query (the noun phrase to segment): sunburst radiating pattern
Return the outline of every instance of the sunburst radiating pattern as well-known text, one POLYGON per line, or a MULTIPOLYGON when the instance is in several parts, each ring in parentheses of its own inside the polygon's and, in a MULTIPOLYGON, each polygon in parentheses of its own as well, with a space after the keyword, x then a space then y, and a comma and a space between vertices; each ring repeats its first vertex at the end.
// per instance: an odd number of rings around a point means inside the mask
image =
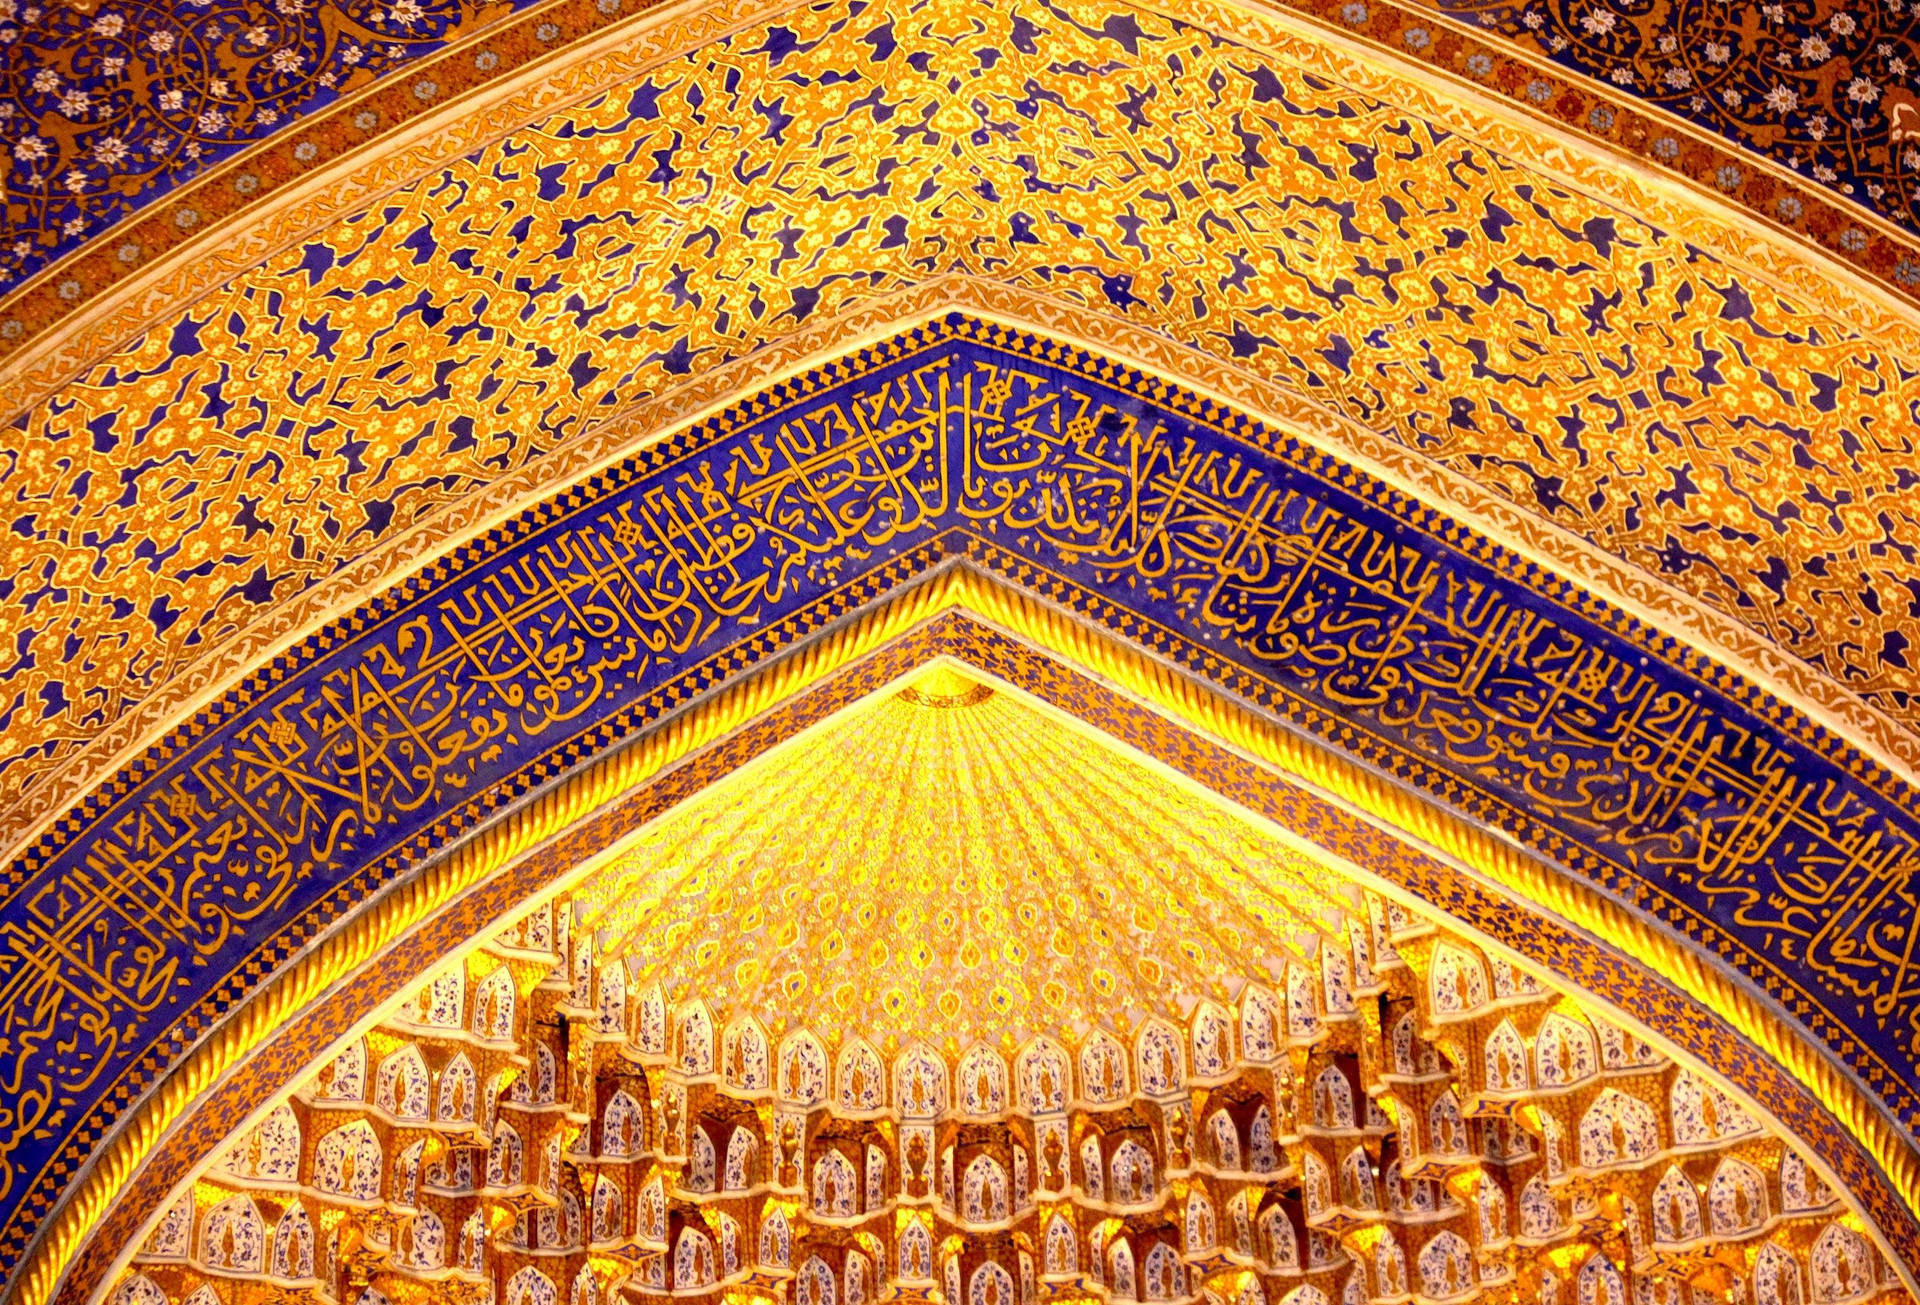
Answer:
POLYGON ((1335 931, 1351 890, 1339 874, 1138 763, 1011 698, 942 671, 835 725, 770 765, 746 772, 658 824, 577 899, 643 987, 659 981, 670 1003, 698 993, 734 1014, 756 1013, 774 1031, 794 1020, 829 1036, 856 1028, 877 1039, 1009 1040, 1084 1026, 1102 1012, 1131 1009, 1181 1015, 1197 996, 1231 1000, 1244 979, 1275 977, 1290 955, 1311 955, 1316 938, 1335 931))

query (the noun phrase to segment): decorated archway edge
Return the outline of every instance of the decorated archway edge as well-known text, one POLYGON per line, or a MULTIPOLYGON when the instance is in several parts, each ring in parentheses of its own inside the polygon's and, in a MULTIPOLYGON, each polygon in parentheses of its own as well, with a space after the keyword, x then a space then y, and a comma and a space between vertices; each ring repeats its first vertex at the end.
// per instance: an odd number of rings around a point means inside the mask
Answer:
POLYGON ((979 547, 893 594, 794 654, 777 658, 546 791, 544 798, 460 845, 466 863, 454 889, 396 929, 366 930, 364 965, 338 968, 336 982, 208 1080, 213 1084, 141 1159, 138 1174, 116 1193, 61 1280, 52 1305, 86 1305, 194 1172, 225 1152, 237 1120, 259 1117, 438 965, 619 852, 635 831, 871 695, 889 692, 936 658, 954 659, 999 687, 1021 692, 1246 811, 1280 824, 1350 871, 1444 909, 1447 921, 1526 958, 1566 986, 1647 1028, 1672 1048, 1698 1059, 1805 1145, 1882 1234, 1883 1245, 1903 1268, 1920 1260, 1920 1225, 1862 1148, 1780 1060, 1741 1036, 1697 995, 1556 918, 1514 909, 1513 898, 1425 847, 1445 848, 1467 866, 1482 867, 1503 844, 1403 793, 1378 789, 1366 801, 1364 771, 1179 674, 1131 644, 1091 633, 1070 614, 991 575, 1003 558, 979 547), (1428 820, 1413 819, 1393 798, 1406 797, 1428 820))
POLYGON ((191 1042, 365 896, 511 801, 955 552, 964 552, 1464 814, 1503 830, 1574 877, 1677 930, 1775 1000, 1910 1130, 1919 1117, 1920 985, 1914 981, 1912 868, 1920 831, 1913 794, 1841 740, 1684 646, 1324 454, 1177 386, 1056 342, 953 314, 786 381, 519 516, 261 668, 71 814, 12 867, 0 925, 0 1038, 13 1048, 13 1116, 0 1139, 0 1270, 8 1274, 88 1153, 191 1042))

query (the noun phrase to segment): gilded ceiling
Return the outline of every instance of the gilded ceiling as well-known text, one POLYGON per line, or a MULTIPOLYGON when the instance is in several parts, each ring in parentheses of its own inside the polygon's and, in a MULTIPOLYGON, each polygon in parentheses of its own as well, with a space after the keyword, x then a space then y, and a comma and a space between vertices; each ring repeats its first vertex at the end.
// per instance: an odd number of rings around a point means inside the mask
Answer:
MULTIPOLYGON (((172 1169, 71 1171, 131 1114, 113 1154, 144 1156, 185 1096, 134 1099, 166 1068, 226 1090, 243 1114, 381 991, 336 983, 357 953, 306 944, 338 925, 391 985, 492 918, 479 904, 409 916, 493 856, 475 847, 530 848, 547 836, 512 832, 525 816, 591 861, 604 834, 572 834, 583 794, 621 792, 665 755, 689 760, 619 808, 658 813, 850 693, 920 665, 941 643, 1238 801, 1647 1019, 1777 1112, 1824 1156, 1904 1259, 1915 1238, 1914 1096, 1910 870, 1920 838, 1892 780, 1837 737, 1655 630, 1316 449, 1103 355, 952 313, 785 379, 503 524, 257 670, 32 846, 0 922, 1 1032, 21 1048, 16 1075, 37 1081, 0 1145, 20 1195, 0 1236, 0 1254, 23 1255, 43 1220, 57 1231, 21 1276, 35 1305, 96 1222, 138 1221, 172 1169), (1193 727, 1139 714, 1048 658, 1084 658, 1193 727), (272 1059, 232 1057, 281 1022, 237 1014, 275 1003, 303 1029, 272 1059), (1334 790, 1385 828, 1334 808, 1266 767, 1334 790), (857 656, 847 676, 775 709, 782 685, 810 683, 857 656), (981 603, 1001 632, 939 614, 952 602, 981 603), (1240 724, 1220 689, 1291 727, 1240 724), (712 720, 753 725, 707 751, 712 720), (1220 729, 1256 766, 1194 735, 1220 729), (1501 891, 1425 854, 1442 847, 1501 891), (1139 644, 1169 660, 1141 678, 1139 644)), ((566 871, 536 858, 498 911, 566 871)), ((99 1283, 112 1252, 93 1240, 79 1282, 99 1283)), ((199 1133, 233 1114, 191 1108, 199 1133)))
POLYGON ((122 1258, 105 1298, 114 1305, 248 1305, 686 1300, 831 1305, 881 1299, 980 1305, 1133 1301, 1228 1305, 1505 1301, 1544 1305, 1902 1305, 1910 1299, 1817 1164, 1714 1079, 1459 933, 1361 888, 1349 870, 1296 853, 1212 797, 949 665, 935 665, 783 745, 624 840, 620 853, 468 949, 302 1070, 256 1124, 227 1131, 194 1174, 177 1179, 122 1258))
POLYGON ((1353 893, 1343 876, 1211 803, 1005 695, 949 673, 950 684, 932 677, 784 750, 777 762, 749 769, 660 822, 574 895, 576 916, 632 961, 639 985, 661 985, 671 1003, 702 998, 779 1033, 797 1022, 836 1044, 858 1035, 889 1048, 921 1038, 958 1046, 1090 1025, 1110 1011, 1155 1012, 1178 1021, 1196 998, 1227 1002, 1250 975, 1274 981, 1290 954, 1304 961, 1324 939, 1340 934, 1353 893))
MULTIPOLYGON (((75 1305, 116 1280, 125 1305, 480 1298, 769 1290, 810 1305, 877 1291, 979 1305, 1102 1297, 1230 1305, 1433 1305, 1492 1285, 1552 1304, 1839 1305, 1898 1299, 1919 1245, 1919 829, 1920 519, 1912 509, 1920 385, 1910 16, 1811 4, 1747 9, 1305 0, 1293 12, 1104 0, 725 0, 655 11, 629 0, 0 4, 0 388, 0 843, 16 851, 0 921, 0 1272, 8 1305, 75 1305), (1150 1125, 1152 1218, 1049 1175, 1072 1244, 1124 1233, 1143 1277, 1053 1268, 1038 1212, 981 1220, 935 1180, 863 1204, 804 1229, 822 1116, 778 1137, 732 1260, 670 1246, 662 1224, 586 1236, 604 1159, 629 1214, 644 1172, 675 1232, 707 1201, 686 1133, 635 1163, 594 1149, 604 1088, 631 1076, 668 1136, 705 1108, 771 1125, 776 1099, 687 1086, 732 1071, 739 1026, 881 1047, 1140 1037, 1246 1001, 1251 979, 1315 1025, 1201 1085, 1298 1122, 1320 1108, 1296 1076, 1337 1050, 1349 1089, 1392 1106, 1324 1129, 1366 1138, 1321 1160, 1385 1182, 1391 1147, 1432 1189, 1371 1204, 1259 1184, 1202 1198, 1293 1210, 1305 1265, 1192 1222, 1209 1177, 1166 1052, 1150 1125), (588 852, 569 793, 633 748, 685 766, 619 798, 644 831, 546 918, 467 956, 475 1004, 422 991, 433 1073, 471 1041, 489 1092, 445 1129, 309 1085, 296 1113, 357 1117, 355 1140, 265 1175, 258 1129, 133 1274, 115 1257, 192 1162, 356 1025, 382 1057, 406 1032, 366 1008, 554 882, 556 847, 588 852), (1598 1078, 1645 1101, 1594 1115, 1601 1086, 1500 1097, 1498 1013, 1531 1057, 1552 1009, 1605 1025, 1457 937, 1498 991, 1464 1011, 1431 929, 1192 785, 1255 809, 1654 1027, 1776 1115, 1765 1128, 1651 1050, 1607 1061, 1598 1078), (926 654, 932 598, 974 585, 1058 606, 938 628, 1063 713, 1099 696, 1061 666, 1165 659, 1079 724, 973 682, 934 678, 820 722, 926 654), (492 1175, 501 1093, 532 1070, 546 1177, 492 1175), (488 1166, 485 1183, 444 1172, 440 1262, 415 1262, 423 1206, 380 1155, 488 1166), (1288 726, 1294 763, 1182 715, 1196 698, 1288 726), (548 857, 431 897, 536 815, 548 857), (930 1236, 917 1201, 949 1224, 926 1262, 830 1221, 869 1213, 930 1236), (1489 1212, 1520 1207, 1537 1163, 1557 1220, 1514 1238, 1489 1212), (824 1285, 766 1229, 776 1208, 834 1263, 824 1285), (683 1059, 696 997, 724 1067, 683 1059), (1793 1151, 1812 1148, 1857 1207, 1843 1214, 1793 1151), (1397 1009, 1442 1061, 1396 1060, 1397 1009), (1646 1147, 1589 1163, 1650 1111, 1646 1147), (1094 740, 1122 719, 1153 765, 1094 740), (861 649, 843 685, 821 649, 861 649), (735 770, 778 737, 782 765, 735 770), (543 1047, 572 1081, 538 1087, 543 1047), (761 684, 809 686, 777 710, 761 684)), ((1314 1124, 1275 1142, 1309 1190, 1314 1124)))
MULTIPOLYGON (((187 0, 171 3, 26 4, 16 0, 0 10, 0 42, 9 47, 0 137, 10 161, 0 253, 0 293, 38 278, 37 288, 0 308, 0 355, 213 221, 472 87, 505 77, 541 53, 590 36, 641 5, 631 0, 566 0, 541 4, 480 0, 358 5, 292 0, 187 0)), ((1296 0, 1291 7, 1339 31, 1351 32, 1729 196, 1769 223, 1803 234, 1840 260, 1905 291, 1920 283, 1920 254, 1913 241, 1916 168, 1913 19, 1902 1, 1857 8, 1815 0, 1710 8, 1489 0, 1296 0)))

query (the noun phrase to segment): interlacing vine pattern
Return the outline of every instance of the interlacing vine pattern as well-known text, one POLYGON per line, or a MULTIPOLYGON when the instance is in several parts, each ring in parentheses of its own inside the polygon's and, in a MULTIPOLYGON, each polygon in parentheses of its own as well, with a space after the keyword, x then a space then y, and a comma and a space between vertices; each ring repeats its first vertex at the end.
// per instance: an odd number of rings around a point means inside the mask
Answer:
POLYGON ((1190 1000, 1187 1023, 1114 1017, 1016 1045, 826 1042, 803 1024, 786 1030, 630 981, 625 957, 596 950, 596 926, 565 899, 544 905, 423 984, 415 998, 324 1066, 176 1197, 108 1297, 116 1305, 245 1305, 269 1301, 588 1303, 676 1299, 854 1305, 886 1298, 992 1305, 1072 1300, 1230 1305, 1501 1301, 1545 1305, 1840 1305, 1908 1300, 1851 1214, 1797 1153, 1712 1083, 1468 941, 1368 894, 1337 941, 1242 984, 1232 1001, 1190 1000))
POLYGON ((824 317, 948 272, 991 277, 1088 308, 1087 330, 1117 315, 1311 396, 1689 592, 1906 720, 1919 679, 1920 527, 1900 507, 1910 483, 1919 382, 1877 341, 1710 260, 1697 248, 1395 109, 1215 35, 1127 6, 884 3, 810 10, 724 39, 594 102, 562 112, 315 236, 137 341, 27 415, 0 470, 11 548, 0 577, 1 808, 29 796, 48 771, 210 648, 430 514, 579 437, 601 416, 824 317))
MULTIPOLYGON (((527 0, 111 0, 89 4, 0 0, 0 195, 0 294, 112 226, 115 222, 274 131, 385 75, 398 73, 463 34, 510 14, 527 0)), ((242 197, 261 187, 261 177, 241 172, 232 183, 242 197)), ((175 210, 182 233, 199 224, 196 210, 175 210)), ((442 88, 428 80, 415 95, 423 104, 437 98, 442 88)), ((379 126, 378 115, 351 128, 363 138, 379 126)), ((136 264, 148 253, 136 243, 121 261, 136 264)))

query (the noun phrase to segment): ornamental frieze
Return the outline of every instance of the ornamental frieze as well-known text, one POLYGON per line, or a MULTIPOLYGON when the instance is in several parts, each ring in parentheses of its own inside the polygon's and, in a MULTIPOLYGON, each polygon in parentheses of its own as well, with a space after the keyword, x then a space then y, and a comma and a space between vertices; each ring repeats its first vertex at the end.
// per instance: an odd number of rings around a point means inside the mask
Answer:
POLYGON ((975 540, 1107 603, 1111 621, 1149 644, 1158 631, 1213 652, 1262 704, 1541 849, 1552 859, 1699 938, 1788 1005, 1910 1120, 1920 1045, 1910 944, 1917 825, 1889 783, 1848 748, 1677 645, 1346 468, 1174 387, 1063 347, 951 318, 783 384, 520 517, 280 659, 182 731, 14 867, 0 928, 0 1019, 16 1110, 0 1140, 10 1259, 19 1253, 22 1204, 54 1182, 47 1170, 71 1131, 170 1057, 176 1034, 260 979, 258 957, 310 936, 312 908, 349 880, 362 892, 515 793, 631 731, 639 708, 666 690, 678 702, 772 650, 760 635, 845 593, 898 582, 908 553, 975 540))
POLYGON ((1916 583, 1916 528, 1903 506, 1916 382, 1903 371, 1900 322, 1856 323, 1839 291, 1707 256, 1700 231, 1627 217, 1641 205, 1553 184, 1541 165, 1474 141, 1380 97, 1393 85, 1351 90, 1282 59, 1136 9, 1107 19, 1055 6, 1032 39, 1006 6, 978 5, 984 37, 931 13, 805 11, 699 40, 590 97, 318 231, 149 330, 18 418, 20 456, 0 469, 11 549, 0 577, 0 692, 11 750, 0 758, 0 812, 43 811, 48 776, 246 631, 406 531, 584 439, 606 416, 811 326, 951 275, 979 277, 1085 311, 1091 339, 1125 322, 1301 396, 1619 559, 1637 584, 1671 586, 1899 722, 1913 722, 1920 616, 1893 595, 1916 583), (1060 131, 1084 141, 1086 154, 1047 152, 1060 131), (736 89, 766 81, 786 88, 776 101, 736 89), (957 77, 980 91, 961 101, 945 89, 957 77))

